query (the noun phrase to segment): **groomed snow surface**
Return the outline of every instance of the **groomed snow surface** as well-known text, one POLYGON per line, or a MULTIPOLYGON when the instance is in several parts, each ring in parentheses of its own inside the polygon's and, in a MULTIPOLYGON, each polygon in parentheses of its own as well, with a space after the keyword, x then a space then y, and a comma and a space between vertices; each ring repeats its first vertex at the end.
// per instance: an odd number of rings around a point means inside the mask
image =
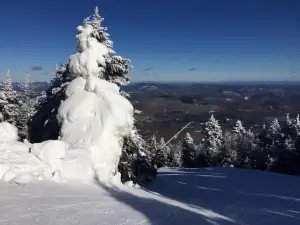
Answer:
POLYGON ((144 225, 148 224, 159 225, 205 224, 210 225, 226 224, 281 225, 300 225, 300 182, 299 177, 230 168, 205 168, 201 169, 164 169, 159 171, 157 179, 146 189, 138 189, 130 188, 119 190, 100 185, 83 185, 79 186, 50 182, 43 182, 29 183, 25 185, 17 185, 13 183, 0 183, 0 225, 13 225, 17 224, 28 225, 36 224, 44 225, 65 224, 63 225, 83 224, 100 225, 104 224, 127 225, 144 225))

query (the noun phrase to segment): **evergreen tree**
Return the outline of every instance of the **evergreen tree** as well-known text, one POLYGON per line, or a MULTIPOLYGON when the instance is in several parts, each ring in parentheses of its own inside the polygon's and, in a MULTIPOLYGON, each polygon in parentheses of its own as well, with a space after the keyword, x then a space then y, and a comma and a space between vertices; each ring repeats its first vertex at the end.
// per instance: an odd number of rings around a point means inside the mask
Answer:
POLYGON ((289 113, 287 113, 285 119, 284 125, 282 131, 282 132, 286 138, 294 138, 295 136, 295 130, 293 125, 294 125, 292 120, 289 115, 289 113))
POLYGON ((299 114, 298 114, 295 121, 294 122, 295 138, 294 136, 295 153, 294 163, 294 167, 296 171, 294 172, 298 175, 300 175, 300 123, 299 114))
POLYGON ((191 135, 187 132, 185 137, 184 138, 182 142, 182 159, 183 167, 190 168, 196 167, 196 151, 193 138, 192 139, 191 135))
POLYGON ((170 147, 169 160, 169 166, 172 167, 181 167, 182 165, 182 144, 179 142, 176 143, 171 145, 170 147))
POLYGON ((294 120, 293 128, 295 132, 295 136, 298 137, 296 136, 300 136, 300 121, 299 114, 298 114, 295 121, 294 120))
POLYGON ((242 135, 240 134, 245 134, 246 132, 245 128, 243 126, 242 122, 239 120, 237 120, 236 124, 233 128, 233 133, 235 134, 242 135))
POLYGON ((119 164, 118 169, 121 174, 121 178, 122 182, 131 181, 138 182, 140 178, 138 176, 147 168, 151 170, 152 166, 152 158, 151 154, 147 150, 146 142, 142 138, 137 131, 135 127, 130 137, 125 137, 123 141, 123 149, 119 164))
POLYGON ((271 122, 267 131, 267 144, 266 148, 267 158, 267 169, 272 171, 276 163, 279 152, 282 150, 282 145, 284 141, 284 136, 281 132, 281 127, 278 120, 275 117, 271 122))
POLYGON ((156 155, 156 160, 158 169, 159 168, 167 166, 168 162, 169 147, 167 146, 165 146, 165 142, 163 137, 161 137, 160 142, 158 144, 158 149, 156 155))
POLYGON ((31 142, 40 142, 51 139, 57 139, 59 135, 59 131, 60 127, 58 123, 56 115, 57 115, 58 109, 61 103, 65 98, 65 92, 67 85, 71 82, 72 78, 69 72, 68 64, 61 64, 56 70, 55 74, 50 82, 50 85, 46 92, 43 92, 36 98, 34 112, 33 116, 31 117, 28 125, 29 137, 31 142))
POLYGON ((9 69, 6 75, 6 77, 4 81, 1 86, 0 101, 0 109, 1 117, 3 121, 6 121, 14 125, 16 124, 19 108, 18 98, 17 93, 13 88, 10 74, 9 69))
MULTIPOLYGON (((71 68, 69 63, 58 67, 49 87, 46 93, 46 97, 42 97, 38 99, 40 103, 36 108, 36 112, 30 121, 29 131, 30 135, 30 140, 33 142, 39 142, 50 139, 57 139, 59 135, 60 125, 56 117, 60 104, 65 98, 65 93, 67 85, 75 78, 72 74, 73 68, 71 68)), ((157 170, 154 162, 153 161, 153 153, 154 149, 151 149, 147 146, 142 147, 137 143, 142 142, 141 137, 136 133, 135 135, 131 135, 121 140, 124 145, 119 166, 122 181, 124 182, 129 179, 136 181, 140 181, 143 173, 145 179, 149 180, 149 176, 155 176, 157 170)), ((113 49, 113 43, 110 39, 106 28, 102 26, 103 18, 99 15, 98 8, 96 8, 93 16, 86 18, 83 23, 83 26, 89 26, 92 30, 91 36, 101 43, 107 46, 109 50, 109 54, 105 58, 106 65, 103 71, 99 72, 98 77, 114 83, 120 86, 128 84, 129 81, 127 76, 130 66, 129 64, 130 60, 117 55, 113 49)), ((77 50, 80 54, 83 49, 79 46, 77 50)), ((121 95, 127 96, 125 92, 121 92, 121 95)), ((71 56, 69 60, 73 60, 71 56)), ((103 68, 100 64, 99 67, 103 68)))
POLYGON ((106 69, 104 73, 102 78, 111 82, 115 83, 119 86, 127 85, 129 83, 129 79, 127 75, 131 67, 129 59, 125 58, 115 54, 116 53, 113 49, 113 41, 109 39, 110 35, 107 32, 107 27, 102 27, 102 23, 104 19, 99 14, 98 6, 96 7, 93 15, 84 19, 84 25, 91 25, 93 28, 93 36, 101 43, 107 46, 109 50, 109 57, 106 58, 106 69))
POLYGON ((200 144, 194 145, 195 146, 196 158, 196 167, 207 167, 208 165, 208 161, 206 155, 206 153, 203 147, 202 143, 198 143, 200 144))
POLYGON ((204 129, 202 141, 203 147, 206 153, 208 161, 208 164, 213 166, 216 165, 220 164, 220 158, 218 158, 223 144, 223 136, 222 132, 221 127, 218 122, 214 117, 212 114, 210 118, 204 125, 204 129))
POLYGON ((251 130, 247 130, 244 134, 235 134, 237 142, 237 159, 236 164, 238 167, 249 168, 257 168, 261 162, 262 158, 263 159, 257 148, 258 148, 257 142, 255 138, 255 136, 251 130))
MULTIPOLYGON (((65 91, 68 84, 75 78, 70 71, 73 68, 69 68, 69 63, 65 64, 61 64, 57 69, 50 83, 50 86, 46 93, 46 97, 40 99, 44 99, 36 107, 35 113, 30 121, 29 128, 30 140, 33 142, 39 142, 50 139, 55 139, 58 137, 59 125, 56 117, 58 108, 60 104, 65 98, 65 91)), ((99 77, 111 82, 115 83, 119 86, 125 85, 129 83, 129 80, 127 75, 131 67, 130 60, 117 55, 113 49, 113 42, 111 41, 107 32, 107 28, 102 26, 103 19, 99 14, 98 8, 96 7, 93 15, 84 19, 83 23, 84 27, 88 25, 92 27, 92 36, 96 38, 101 43, 107 46, 109 50, 109 56, 105 57, 106 65, 104 73, 99 73, 99 77)), ((121 95, 128 97, 129 95, 123 91, 121 91, 121 95)), ((79 53, 82 49, 78 49, 79 53)))
POLYGON ((277 137, 280 135, 281 129, 279 122, 277 118, 274 118, 271 122, 268 130, 268 134, 272 139, 273 137, 273 141, 275 141, 275 142, 279 140, 276 140, 276 136, 277 137))
POLYGON ((159 147, 158 143, 157 142, 156 136, 154 135, 153 134, 147 142, 147 145, 148 151, 150 154, 152 159, 152 163, 157 165, 157 154, 159 147))
POLYGON ((221 159, 222 157, 221 165, 228 166, 235 166, 237 165, 238 151, 238 142, 237 137, 238 137, 235 133, 226 131, 224 135, 224 144, 221 153, 221 159))
POLYGON ((32 98, 33 94, 33 83, 30 77, 30 75, 27 75, 25 81, 21 82, 20 85, 21 90, 21 94, 19 97, 19 102, 21 106, 20 106, 18 119, 16 123, 16 125, 18 129, 20 138, 23 139, 28 138, 28 124, 29 120, 33 114, 34 112, 34 101, 32 98))

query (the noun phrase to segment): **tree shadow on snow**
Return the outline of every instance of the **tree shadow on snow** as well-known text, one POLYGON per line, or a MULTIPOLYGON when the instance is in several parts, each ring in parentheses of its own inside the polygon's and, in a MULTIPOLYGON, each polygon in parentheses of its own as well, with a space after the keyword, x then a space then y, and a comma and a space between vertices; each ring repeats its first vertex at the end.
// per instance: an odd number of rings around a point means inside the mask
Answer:
MULTIPOLYGON (((161 170, 158 174, 157 179, 151 184, 146 187, 147 191, 158 196, 162 196, 187 204, 207 209, 230 218, 234 219, 236 224, 241 224, 245 225, 249 224, 260 225, 286 224, 293 225, 291 224, 300 225, 300 181, 299 177, 256 171, 228 168, 203 168, 199 169, 183 169, 161 170)), ((227 220, 220 220, 213 224, 228 224, 227 220)), ((198 221, 191 224, 203 224, 198 221)))
POLYGON ((196 224, 206 225, 231 224, 235 224, 233 220, 222 215, 219 215, 213 212, 203 208, 189 204, 179 203, 153 194, 141 189, 133 189, 129 188, 125 191, 120 190, 110 187, 106 186, 99 182, 96 183, 107 191, 110 195, 120 202, 121 202, 129 206, 135 210, 143 214, 148 220, 138 222, 139 225, 153 224, 151 225, 178 225, 187 224, 191 225, 196 224))

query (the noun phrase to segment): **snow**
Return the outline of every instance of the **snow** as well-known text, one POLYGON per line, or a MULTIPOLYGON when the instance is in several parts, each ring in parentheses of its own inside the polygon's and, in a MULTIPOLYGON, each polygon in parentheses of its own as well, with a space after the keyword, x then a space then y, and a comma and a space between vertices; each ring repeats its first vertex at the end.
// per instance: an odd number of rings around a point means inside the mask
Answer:
POLYGON ((80 148, 84 155, 86 152, 90 157, 92 164, 91 166, 96 173, 98 179, 105 183, 112 181, 117 169, 118 162, 122 151, 122 143, 120 143, 120 138, 131 134, 133 127, 133 108, 129 101, 120 95, 116 85, 95 77, 89 76, 84 85, 74 85, 71 83, 81 83, 77 79, 83 78, 77 78, 71 82, 68 88, 74 86, 77 90, 70 90, 69 93, 73 93, 68 97, 66 101, 61 104, 58 111, 58 117, 62 125, 60 135, 60 140, 70 143, 70 148, 69 152, 73 152, 72 148, 80 148))
POLYGON ((8 143, 0 143, 0 180, 8 182, 17 178, 16 183, 20 177, 29 173, 37 179, 40 173, 45 176, 50 174, 51 172, 46 164, 42 163, 39 159, 32 154, 29 153, 30 145, 31 144, 19 142, 12 142, 8 143))
POLYGON ((79 34, 76 36, 77 40, 77 48, 79 52, 71 56, 69 61, 70 65, 70 72, 75 76, 82 76, 84 79, 91 75, 94 76, 99 76, 104 71, 105 65, 105 57, 110 55, 108 53, 108 48, 104 45, 98 42, 95 38, 91 37, 93 31, 93 27, 90 25, 83 26, 78 26, 77 30, 79 34), (101 65, 101 67, 98 66, 101 65))
POLYGON ((33 154, 42 161, 45 162, 50 162, 58 159, 62 159, 65 158, 66 152, 68 149, 68 145, 66 142, 58 140, 49 140, 51 141, 46 141, 41 143, 33 144, 31 147, 30 152, 33 154))
MULTIPOLYGON (((66 225, 97 224, 148 225, 152 224, 159 225, 165 225, 169 224, 176 225, 188 224, 219 225, 239 224, 246 225, 264 225, 268 224, 277 225, 287 224, 292 225, 298 225, 300 218, 300 182, 298 177, 232 168, 203 168, 199 169, 163 169, 159 171, 157 179, 146 188, 128 188, 116 189, 100 185, 83 185, 79 186, 50 182, 43 182, 29 183, 25 185, 17 185, 9 183, 0 183, 0 199, 1 203, 0 210, 0 223, 6 225, 21 224, 25 225, 34 224, 39 225, 62 224, 66 225)), ((30 176, 24 176, 23 179, 30 178, 30 176)))
POLYGON ((0 142, 13 142, 18 140, 18 132, 16 127, 7 122, 1 122, 0 125, 0 142))

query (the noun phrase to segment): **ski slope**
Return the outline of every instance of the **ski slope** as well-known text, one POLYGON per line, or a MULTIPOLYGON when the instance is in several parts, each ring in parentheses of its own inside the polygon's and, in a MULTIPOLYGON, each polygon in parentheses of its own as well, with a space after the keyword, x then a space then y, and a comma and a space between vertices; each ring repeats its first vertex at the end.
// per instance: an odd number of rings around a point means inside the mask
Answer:
POLYGON ((300 224, 300 178, 291 176, 230 168, 205 168, 201 169, 160 169, 157 180, 145 189, 125 188, 121 190, 105 187, 100 184, 94 185, 87 185, 71 183, 57 183, 49 181, 38 181, 24 185, 18 185, 14 183, 0 183, 0 225, 13 225, 17 224, 28 225, 36 224, 47 225, 96 224, 134 225, 159 224, 165 225, 194 224, 207 224, 211 225, 226 224, 258 225, 285 224, 300 224))

